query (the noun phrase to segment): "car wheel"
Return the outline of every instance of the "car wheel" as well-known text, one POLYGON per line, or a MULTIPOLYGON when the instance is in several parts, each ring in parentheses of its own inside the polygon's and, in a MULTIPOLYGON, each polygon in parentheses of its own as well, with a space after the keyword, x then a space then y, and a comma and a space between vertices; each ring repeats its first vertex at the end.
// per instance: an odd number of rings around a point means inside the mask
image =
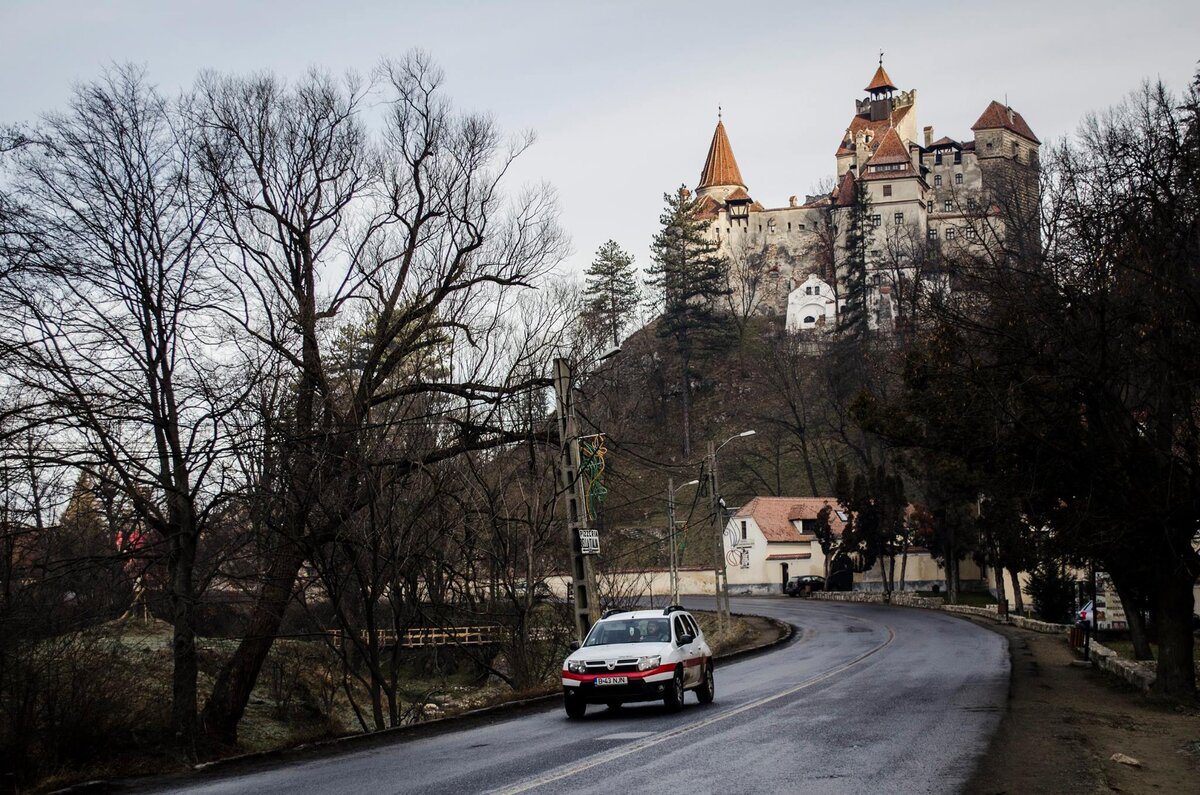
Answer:
POLYGON ((682 671, 677 669, 664 699, 664 703, 669 711, 674 712, 682 709, 684 698, 684 685, 682 671))
POLYGON ((564 705, 567 716, 571 719, 578 719, 584 717, 587 705, 585 701, 571 690, 568 689, 564 691, 564 705))
POLYGON ((715 699, 715 680, 712 662, 706 664, 704 676, 701 685, 697 688, 696 692, 699 703, 704 704, 709 704, 715 699))

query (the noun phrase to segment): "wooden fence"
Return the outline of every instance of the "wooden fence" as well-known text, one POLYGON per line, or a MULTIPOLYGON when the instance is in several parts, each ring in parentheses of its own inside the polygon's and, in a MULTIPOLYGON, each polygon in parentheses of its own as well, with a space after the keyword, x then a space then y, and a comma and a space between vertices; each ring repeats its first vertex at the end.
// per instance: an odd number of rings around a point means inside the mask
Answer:
MULTIPOLYGON (((503 636, 503 628, 495 625, 472 626, 447 628, 426 627, 409 629, 399 634, 394 630, 388 629, 375 630, 375 636, 380 646, 390 646, 397 645, 408 648, 449 645, 485 645, 499 642, 503 636)), ((331 636, 336 647, 341 648, 344 639, 342 630, 330 630, 327 634, 331 636)), ((364 630, 358 633, 363 643, 369 642, 370 631, 364 630)))

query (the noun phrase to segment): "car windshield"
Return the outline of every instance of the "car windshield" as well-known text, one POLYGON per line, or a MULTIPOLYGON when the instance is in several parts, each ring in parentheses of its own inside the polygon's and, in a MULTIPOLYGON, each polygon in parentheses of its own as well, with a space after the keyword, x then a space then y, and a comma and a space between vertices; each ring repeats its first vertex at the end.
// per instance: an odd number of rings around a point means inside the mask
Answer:
POLYGON ((584 645, 589 646, 651 642, 665 642, 670 640, 670 630, 668 618, 640 618, 636 619, 608 620, 597 624, 588 636, 584 645))

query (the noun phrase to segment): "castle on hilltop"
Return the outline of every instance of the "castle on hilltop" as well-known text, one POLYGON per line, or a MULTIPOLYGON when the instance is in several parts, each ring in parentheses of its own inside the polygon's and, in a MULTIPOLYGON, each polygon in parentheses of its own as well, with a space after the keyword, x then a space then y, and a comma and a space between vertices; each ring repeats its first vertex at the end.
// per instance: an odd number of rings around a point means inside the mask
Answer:
POLYGON ((1016 188, 1027 193, 1037 188, 1040 142, 1021 115, 1003 103, 992 100, 972 127, 973 140, 934 139, 933 126, 925 126, 918 140, 916 89, 900 92, 885 70, 881 60, 836 148, 836 186, 829 194, 790 198, 787 206, 768 208, 752 197, 737 164, 723 120, 719 118, 696 191, 698 217, 710 221, 708 233, 731 263, 731 280, 739 312, 785 315, 788 330, 800 331, 833 325, 841 308, 843 280, 840 251, 846 233, 845 217, 860 182, 869 197, 868 317, 873 329, 914 320, 922 285, 947 285, 930 252, 983 247, 1002 225, 998 194, 1016 188))

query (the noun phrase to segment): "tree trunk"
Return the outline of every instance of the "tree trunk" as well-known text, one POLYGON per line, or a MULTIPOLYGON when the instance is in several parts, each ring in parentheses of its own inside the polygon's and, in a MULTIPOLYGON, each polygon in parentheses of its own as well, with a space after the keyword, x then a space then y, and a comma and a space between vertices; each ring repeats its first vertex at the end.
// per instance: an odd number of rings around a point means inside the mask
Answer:
POLYGON ((220 670, 202 715, 203 729, 210 739, 230 745, 236 743, 237 727, 279 628, 293 593, 297 576, 305 558, 299 543, 285 540, 275 551, 242 641, 233 655, 220 670))
POLYGON ((690 458, 690 377, 689 373, 690 359, 689 354, 681 353, 682 373, 681 387, 682 397, 683 450, 684 459, 690 458))
POLYGON ((1023 595, 1020 584, 1019 575, 1019 571, 1015 568, 1009 568, 1008 571, 1012 584, 1014 595, 1014 603, 1017 614, 1022 615, 1026 614, 1023 602, 1023 595))
POLYGON ((906 574, 907 560, 909 545, 907 540, 903 543, 902 552, 901 569, 899 590, 904 591, 906 588, 906 574))
POLYGON ((178 742, 190 758, 195 758, 198 735, 197 682, 198 667, 195 644, 195 599, 193 578, 196 550, 196 538, 189 528, 177 529, 171 535, 171 548, 168 564, 171 586, 170 596, 172 612, 173 637, 172 646, 173 667, 172 680, 172 721, 178 742))
POLYGON ((1135 659, 1141 661, 1154 659, 1142 613, 1134 599, 1127 598, 1123 589, 1117 587, 1117 592, 1125 612, 1135 659))
POLYGON ((1196 696, 1194 657, 1194 641, 1191 625, 1194 604, 1193 589, 1194 577, 1179 561, 1168 561, 1159 570, 1156 580, 1158 647, 1157 674, 1151 692, 1154 696, 1170 699, 1190 699, 1196 696))
POLYGON ((998 615, 1002 617, 1006 617, 1008 613, 1008 606, 1007 595, 1003 575, 1003 568, 998 565, 992 566, 996 592, 996 596, 998 604, 998 615))

